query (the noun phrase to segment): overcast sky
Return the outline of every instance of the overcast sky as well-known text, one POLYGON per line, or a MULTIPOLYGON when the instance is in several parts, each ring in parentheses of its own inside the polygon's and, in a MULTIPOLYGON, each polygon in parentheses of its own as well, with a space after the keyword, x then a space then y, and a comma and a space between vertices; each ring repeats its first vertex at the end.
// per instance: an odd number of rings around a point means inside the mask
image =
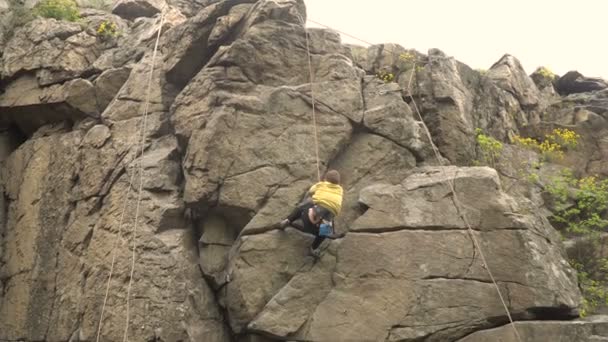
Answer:
MULTIPOLYGON (((544 65, 559 75, 571 70, 577 70, 587 76, 608 78, 608 0, 602 0, 387 0, 305 0, 309 18, 373 43, 397 43, 407 48, 414 48, 425 54, 429 48, 437 48, 476 69, 487 69, 505 53, 513 55, 521 61, 529 75, 539 66, 544 65)), ((343 42, 364 44, 343 36, 343 42)), ((310 27, 319 26, 309 22, 310 27)))

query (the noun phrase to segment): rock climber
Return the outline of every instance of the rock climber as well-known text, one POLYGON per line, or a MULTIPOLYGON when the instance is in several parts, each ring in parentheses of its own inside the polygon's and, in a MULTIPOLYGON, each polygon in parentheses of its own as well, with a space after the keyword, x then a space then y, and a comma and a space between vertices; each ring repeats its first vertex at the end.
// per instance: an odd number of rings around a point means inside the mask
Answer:
POLYGON ((333 219, 340 213, 342 204, 343 194, 343 189, 340 184, 340 173, 336 170, 328 170, 324 176, 323 180, 313 185, 307 193, 311 195, 311 199, 296 207, 288 217, 280 223, 280 228, 284 229, 298 219, 301 219, 303 226, 303 231, 314 235, 315 239, 310 247, 310 252, 313 256, 318 257, 320 253, 319 247, 324 240, 328 237, 333 238, 340 237, 333 235, 333 219))

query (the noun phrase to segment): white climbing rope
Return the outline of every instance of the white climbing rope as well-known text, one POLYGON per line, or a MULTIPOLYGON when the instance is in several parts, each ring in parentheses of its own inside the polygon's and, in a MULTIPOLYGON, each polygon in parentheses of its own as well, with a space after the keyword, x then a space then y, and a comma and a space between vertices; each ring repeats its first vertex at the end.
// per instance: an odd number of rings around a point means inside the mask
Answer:
POLYGON ((102 323, 109 293, 110 286, 111 282, 116 259, 117 249, 117 245, 121 238, 122 231, 124 219, 132 184, 134 179, 134 173, 132 173, 127 190, 124 203, 119 221, 119 228, 117 236, 112 251, 112 259, 110 268, 110 272, 108 278, 106 286, 105 294, 99 321, 96 339, 96 342, 99 342, 102 327, 102 323))
MULTIPOLYGON (((467 227, 468 232, 474 244, 475 249, 479 252, 483 265, 495 287, 503 307, 509 320, 511 326, 518 341, 522 341, 519 333, 515 325, 507 305, 501 292, 500 288, 491 271, 481 247, 475 235, 471 225, 461 203, 458 198, 454 183, 457 174, 455 172, 453 177, 448 177, 446 170, 443 166, 441 169, 443 173, 445 181, 448 185, 451 191, 454 205, 459 215, 467 227)), ((412 71, 408 83, 407 91, 419 120, 421 122, 429 142, 432 148, 439 165, 444 166, 442 157, 437 147, 434 143, 430 131, 425 123, 413 97, 411 89, 411 85, 416 71, 416 63, 414 60, 412 71)), ((340 33, 369 45, 375 45, 355 36, 333 28, 329 26, 313 20, 308 19, 308 21, 340 33)), ((390 49, 385 49, 393 53, 395 52, 390 49)), ((312 75, 311 77, 311 89, 312 87, 312 75)), ((309 55, 310 60, 310 51, 308 51, 309 55)), ((312 69, 309 71, 312 73, 312 69)))
POLYGON ((135 267, 137 244, 137 232, 139 215, 140 211, 141 197, 143 190, 143 182, 144 178, 143 171, 143 158, 145 147, 147 116, 148 116, 150 97, 151 87, 156 61, 156 57, 160 38, 165 17, 164 9, 160 17, 160 23, 153 52, 151 65, 147 85, 146 94, 146 98, 144 106, 144 111, 142 117, 141 140, 140 142, 141 146, 139 166, 139 178, 140 178, 136 203, 135 219, 131 237, 133 243, 132 246, 132 253, 131 268, 127 290, 127 296, 126 300, 127 304, 126 311, 126 320, 123 341, 124 342, 128 341, 128 332, 130 320, 130 297, 135 267))
MULTIPOLYGON (((473 242, 481 257, 483 265, 494 285, 517 339, 520 342, 522 341, 518 331, 515 325, 507 305, 497 282, 494 277, 488 264, 480 244, 475 236, 474 231, 470 223, 457 194, 454 183, 456 176, 455 172, 453 178, 448 177, 447 173, 444 167, 441 168, 444 178, 448 184, 452 193, 453 201, 456 209, 458 213, 467 227, 468 232, 473 242)), ((421 122, 428 140, 431 145, 438 163, 442 166, 444 166, 439 150, 434 143, 430 132, 424 121, 411 92, 411 85, 415 72, 416 62, 414 62, 412 72, 408 84, 408 95, 410 98, 419 120, 421 122)))
POLYGON ((302 17, 303 16, 299 16, 302 25, 304 29, 304 32, 306 44, 307 59, 310 82, 311 99, 312 107, 312 122, 315 152, 316 163, 317 171, 317 175, 318 181, 321 181, 319 152, 318 135, 316 119, 316 109, 314 89, 314 75, 312 65, 312 58, 310 50, 308 31, 306 23, 302 17))
MULTIPOLYGON (((124 202, 119 221, 119 227, 118 234, 112 249, 112 258, 101 312, 96 337, 96 342, 99 342, 103 325, 103 319, 109 295, 110 287, 115 265, 117 253, 117 243, 122 240, 122 230, 124 223, 124 219, 130 196, 135 174, 134 171, 130 177, 124 202)), ((146 123, 148 113, 151 82, 154 70, 157 50, 164 20, 164 9, 161 13, 160 24, 156 38, 147 88, 146 99, 144 107, 144 112, 142 116, 141 137, 141 152, 140 159, 143 155, 145 139, 146 123)), ((127 334, 129 323, 129 297, 131 286, 131 282, 133 275, 135 251, 135 238, 143 181, 141 159, 139 164, 140 184, 137 201, 137 207, 134 228, 132 237, 133 243, 133 257, 127 297, 127 313, 125 333, 123 341, 127 338, 127 334)), ((116 101, 117 96, 113 99, 112 104, 116 101)))

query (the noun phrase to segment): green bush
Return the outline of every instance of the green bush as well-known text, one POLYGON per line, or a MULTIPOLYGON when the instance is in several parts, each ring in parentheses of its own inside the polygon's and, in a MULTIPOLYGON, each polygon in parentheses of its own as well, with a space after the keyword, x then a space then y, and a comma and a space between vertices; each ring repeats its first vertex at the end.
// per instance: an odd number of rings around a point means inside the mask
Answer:
POLYGON ((581 313, 582 317, 593 313, 600 304, 608 305, 608 260, 605 256, 604 245, 601 235, 608 226, 608 222, 605 218, 608 211, 608 179, 601 180, 593 176, 578 179, 574 177, 571 171, 567 170, 558 177, 554 179, 547 185, 546 189, 551 196, 554 203, 553 215, 550 219, 564 230, 563 235, 579 237, 579 241, 575 244, 570 263, 578 272, 579 285, 584 298, 581 313))
POLYGON ((494 138, 488 135, 483 134, 483 132, 480 128, 476 128, 476 141, 481 151, 481 160, 476 161, 477 164, 482 164, 490 166, 494 168, 499 159, 503 149, 502 143, 494 138))
POLYGON ((553 180, 546 188, 551 195, 554 201, 554 212, 552 217, 555 222, 565 227, 568 233, 577 236, 586 236, 602 232, 608 227, 608 221, 604 217, 608 209, 608 179, 600 180, 593 176, 586 177, 579 179, 574 178, 571 171, 567 170, 558 177, 553 180))
POLYGON ((34 8, 34 13, 39 16, 47 18, 53 18, 58 20, 62 20, 74 22, 80 18, 77 3, 73 0, 41 0, 34 8))
POLYGON ((584 317, 594 313, 600 305, 608 305, 608 280, 606 275, 608 259, 602 257, 600 261, 603 265, 601 272, 594 272, 597 274, 591 275, 588 273, 589 266, 584 264, 578 263, 572 259, 570 263, 577 271, 579 284, 583 297, 583 303, 579 314, 584 317))

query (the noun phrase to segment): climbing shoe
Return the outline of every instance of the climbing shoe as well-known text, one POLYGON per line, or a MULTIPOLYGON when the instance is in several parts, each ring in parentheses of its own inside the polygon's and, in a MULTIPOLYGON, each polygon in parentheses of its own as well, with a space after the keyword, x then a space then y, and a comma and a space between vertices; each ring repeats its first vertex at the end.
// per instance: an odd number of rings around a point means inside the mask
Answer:
POLYGON ((327 237, 327 238, 332 239, 340 239, 342 238, 347 234, 343 232, 344 233, 338 233, 332 234, 328 236, 327 237))
POLYGON ((309 247, 309 251, 310 255, 311 255, 316 258, 318 258, 320 255, 320 250, 319 248, 315 249, 312 249, 312 247, 309 247))

